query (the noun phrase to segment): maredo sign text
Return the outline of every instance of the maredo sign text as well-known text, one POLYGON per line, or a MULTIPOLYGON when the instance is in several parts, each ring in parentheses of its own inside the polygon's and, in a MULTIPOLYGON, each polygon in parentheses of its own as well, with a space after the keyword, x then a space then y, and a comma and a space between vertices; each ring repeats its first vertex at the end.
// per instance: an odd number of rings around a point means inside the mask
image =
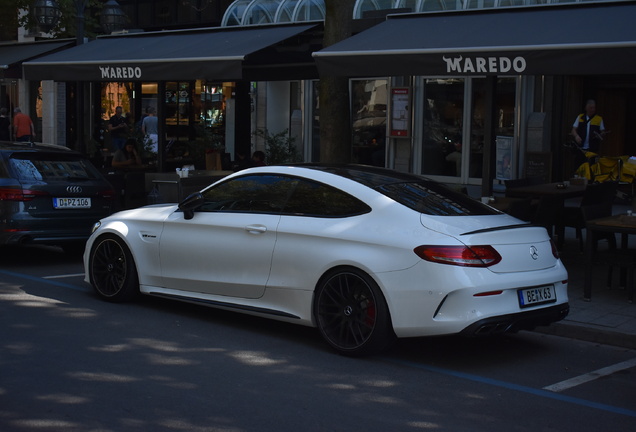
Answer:
POLYGON ((513 58, 505 57, 465 57, 461 56, 450 58, 443 56, 442 58, 446 63, 446 73, 453 73, 463 74, 472 73, 505 73, 512 72, 521 73, 525 70, 527 65, 525 58, 518 56, 513 58))
POLYGON ((142 71, 140 67, 119 67, 103 66, 99 66, 100 71, 102 79, 134 79, 132 78, 140 79, 142 75, 142 71))

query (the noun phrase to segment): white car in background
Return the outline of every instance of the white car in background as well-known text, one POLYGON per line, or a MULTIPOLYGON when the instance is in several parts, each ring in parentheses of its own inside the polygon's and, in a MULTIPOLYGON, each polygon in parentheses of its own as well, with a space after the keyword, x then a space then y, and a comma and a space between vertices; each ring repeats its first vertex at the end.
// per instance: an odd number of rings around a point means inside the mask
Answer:
POLYGON ((155 205, 120 212, 100 221, 88 241, 84 255, 85 277, 101 298, 116 302, 130 300, 140 293, 196 303, 316 327, 327 342, 342 355, 365 355, 383 350, 394 338, 452 334, 483 335, 533 328, 563 319, 569 312, 566 271, 545 229, 527 224, 424 177, 377 168, 351 165, 301 165, 260 167, 237 172, 176 204, 155 205))

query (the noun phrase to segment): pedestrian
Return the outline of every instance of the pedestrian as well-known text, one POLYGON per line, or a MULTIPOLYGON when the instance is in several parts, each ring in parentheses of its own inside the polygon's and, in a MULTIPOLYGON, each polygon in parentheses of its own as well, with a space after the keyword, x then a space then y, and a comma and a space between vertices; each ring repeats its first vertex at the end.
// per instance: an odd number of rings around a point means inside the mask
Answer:
POLYGON ((130 138, 125 141, 124 148, 117 150, 114 155, 112 162, 112 167, 114 168, 126 170, 133 169, 139 169, 143 168, 142 161, 140 156, 136 149, 136 142, 134 138, 130 138))
POLYGON ((11 141, 11 132, 10 134, 11 126, 11 121, 7 115, 8 111, 4 106, 0 110, 0 141, 11 141))
POLYGON ((33 123, 29 116, 21 112, 21 108, 17 107, 14 110, 13 129, 13 133, 16 141, 27 142, 31 142, 35 137, 35 132, 33 123))
POLYGON ((596 114, 596 103, 592 98, 586 102, 585 108, 585 112, 579 115, 574 122, 571 133, 579 147, 585 151, 588 151, 599 154, 600 143, 607 132, 602 117, 596 114))
POLYGON ((146 111, 147 115, 142 122, 142 131, 150 147, 150 151, 156 154, 158 151, 158 119, 156 116, 156 109, 153 107, 148 107, 146 111))
POLYGON ((252 156, 251 162, 251 166, 253 167, 266 166, 265 160, 266 156, 264 152, 262 151, 255 151, 252 156))
POLYGON ((113 146, 113 150, 117 151, 123 149, 127 139, 128 135, 128 125, 127 118, 123 114, 123 108, 117 105, 115 114, 111 117, 108 124, 108 128, 111 135, 113 146))

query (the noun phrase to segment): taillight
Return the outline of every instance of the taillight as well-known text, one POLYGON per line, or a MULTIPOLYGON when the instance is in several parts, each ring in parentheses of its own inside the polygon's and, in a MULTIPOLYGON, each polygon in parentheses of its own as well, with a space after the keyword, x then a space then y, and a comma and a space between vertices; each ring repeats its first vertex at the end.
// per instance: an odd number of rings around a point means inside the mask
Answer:
POLYGON ((115 191, 112 189, 105 189, 97 192, 98 196, 102 197, 108 200, 113 200, 115 197, 115 191))
POLYGON ((44 196, 49 194, 44 192, 18 188, 0 188, 0 200, 11 201, 30 201, 34 199, 38 196, 44 196))
POLYGON ((555 243, 551 238, 550 240, 551 248, 553 256, 557 259, 559 259, 559 253, 557 247, 555 243))
POLYGON ((499 263, 502 259, 499 253, 491 246, 486 245, 478 246, 445 246, 423 245, 414 249, 414 252, 421 258, 427 261, 444 264, 468 267, 488 267, 499 263))

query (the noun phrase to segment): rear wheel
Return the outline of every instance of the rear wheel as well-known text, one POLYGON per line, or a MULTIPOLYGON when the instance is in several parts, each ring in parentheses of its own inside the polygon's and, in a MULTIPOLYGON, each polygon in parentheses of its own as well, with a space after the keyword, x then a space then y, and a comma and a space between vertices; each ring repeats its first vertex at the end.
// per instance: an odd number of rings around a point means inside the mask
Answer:
POLYGON ((357 356, 372 354, 385 349, 394 337, 387 305, 385 300, 379 288, 373 279, 362 271, 352 268, 341 268, 333 271, 324 276, 317 288, 314 303, 314 315, 318 329, 327 342, 340 353, 344 355, 357 356))
POLYGON ((113 302, 121 302, 133 299, 139 292, 139 283, 135 264, 129 249, 122 240, 114 236, 104 236, 97 239, 93 245, 89 259, 90 280, 97 294, 104 299, 113 302))

